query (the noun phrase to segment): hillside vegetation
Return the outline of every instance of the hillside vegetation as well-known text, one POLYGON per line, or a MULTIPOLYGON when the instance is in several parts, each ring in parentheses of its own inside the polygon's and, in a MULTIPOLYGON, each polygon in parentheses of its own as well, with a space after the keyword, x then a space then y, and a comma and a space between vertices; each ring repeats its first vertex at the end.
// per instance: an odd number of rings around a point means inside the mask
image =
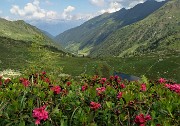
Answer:
POLYGON ((114 13, 106 13, 97 17, 94 18, 86 22, 80 26, 66 31, 59 35, 55 37, 56 41, 60 42, 64 47, 74 53, 88 55, 90 51, 94 49, 97 45, 101 45, 106 38, 112 33, 118 29, 131 24, 139 21, 143 19, 158 9, 166 3, 165 1, 163 2, 157 2, 154 0, 149 0, 141 4, 136 5, 135 7, 127 10, 123 8, 119 11, 114 13))
POLYGON ((92 50, 90 55, 95 56, 119 56, 130 55, 143 54, 151 52, 160 52, 161 54, 168 53, 174 51, 180 51, 180 19, 179 15, 180 5, 180 1, 178 0, 174 0, 170 1, 165 5, 157 11, 146 18, 145 19, 134 24, 130 25, 118 30, 107 38, 106 40, 92 50))
POLYGON ((28 24, 23 21, 9 21, 1 18, 0 21, 0 52, 1 50, 0 57, 0 70, 7 69, 13 69, 17 70, 21 69, 25 69, 33 66, 42 68, 43 67, 48 67, 49 69, 53 69, 53 65, 52 67, 51 64, 55 64, 55 59, 59 57, 67 55, 71 55, 61 50, 61 47, 45 35, 38 29, 35 27, 28 24))

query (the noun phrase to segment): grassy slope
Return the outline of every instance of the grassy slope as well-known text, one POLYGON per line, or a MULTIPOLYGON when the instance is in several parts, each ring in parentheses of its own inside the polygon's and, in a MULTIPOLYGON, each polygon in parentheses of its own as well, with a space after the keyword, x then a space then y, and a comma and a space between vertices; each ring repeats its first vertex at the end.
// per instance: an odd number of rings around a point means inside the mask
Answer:
POLYGON ((146 56, 126 58, 120 58, 94 59, 90 58, 72 57, 62 56, 67 54, 60 52, 54 48, 50 47, 39 46, 37 43, 33 43, 14 40, 6 38, 1 38, 0 47, 1 47, 0 60, 0 70, 11 68, 12 69, 19 70, 23 72, 25 71, 28 72, 45 70, 51 73, 55 72, 58 76, 61 72, 75 76, 79 76, 81 74, 85 74, 92 75, 96 74, 102 76, 107 77, 113 74, 114 71, 119 71, 121 72, 138 76, 145 75, 150 78, 155 79, 153 78, 164 77, 170 79, 177 80, 175 81, 180 82, 180 78, 177 73, 180 73, 180 58, 176 54, 168 56, 169 55, 153 56, 152 55, 146 56), (22 48, 22 46, 25 47, 27 48, 22 48))
POLYGON ((180 50, 180 31, 179 33, 180 27, 180 19, 179 15, 180 5, 180 1, 178 0, 172 0, 169 2, 160 9, 145 19, 141 21, 131 25, 118 30, 110 36, 103 42, 92 51, 90 55, 95 56, 113 56, 111 55, 120 56, 124 55, 139 54, 146 53, 154 51, 165 51, 167 52, 173 50, 180 50))
POLYGON ((0 36, 10 38, 15 40, 30 41, 37 41, 37 39, 40 43, 41 44, 45 44, 54 45, 51 39, 49 38, 40 31, 40 30, 33 26, 28 24, 21 20, 15 21, 9 21, 2 18, 0 18, 0 36))

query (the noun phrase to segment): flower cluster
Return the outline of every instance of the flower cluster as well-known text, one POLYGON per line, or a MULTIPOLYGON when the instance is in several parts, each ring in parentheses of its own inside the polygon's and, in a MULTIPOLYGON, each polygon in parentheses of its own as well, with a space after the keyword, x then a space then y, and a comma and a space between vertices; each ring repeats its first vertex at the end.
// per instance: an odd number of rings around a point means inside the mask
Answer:
POLYGON ((107 79, 105 78, 101 78, 100 83, 103 84, 105 83, 107 79))
POLYGON ((146 91, 146 84, 142 83, 144 84, 141 84, 141 91, 146 91))
POLYGON ((144 114, 140 114, 136 116, 134 121, 136 121, 134 122, 140 126, 145 126, 146 122, 149 120, 151 120, 151 116, 149 115, 144 116, 144 114))
POLYGON ((40 121, 44 121, 48 119, 48 112, 45 110, 46 106, 45 105, 39 108, 35 108, 33 111, 33 118, 35 118, 36 119, 35 124, 38 124, 36 125, 40 124, 40 121))
POLYGON ((81 88, 82 91, 85 91, 88 87, 87 83, 86 85, 85 83, 81 88))
POLYGON ((71 82, 69 81, 65 83, 68 85, 66 86, 70 86, 71 84, 71 82))
POLYGON ((99 87, 101 88, 96 88, 96 89, 98 96, 102 95, 103 93, 104 91, 105 93, 106 88, 104 87, 99 87))
POLYGON ((157 81, 159 81, 159 83, 165 83, 167 81, 163 78, 161 78, 157 81))
POLYGON ((118 100, 119 99, 122 98, 123 93, 121 92, 120 91, 117 95, 118 100))
POLYGON ((50 89, 55 93, 53 94, 60 94, 61 90, 61 87, 59 86, 54 86, 50 89))
POLYGON ((94 111, 100 108, 101 106, 101 104, 100 103, 92 102, 90 104, 90 108, 94 110, 94 111))
POLYGON ((172 91, 176 92, 176 93, 180 94, 180 84, 165 84, 165 88, 166 87, 172 91))
POLYGON ((21 84, 22 83, 25 87, 28 87, 30 85, 30 81, 28 79, 24 78, 20 78, 19 80, 21 84))

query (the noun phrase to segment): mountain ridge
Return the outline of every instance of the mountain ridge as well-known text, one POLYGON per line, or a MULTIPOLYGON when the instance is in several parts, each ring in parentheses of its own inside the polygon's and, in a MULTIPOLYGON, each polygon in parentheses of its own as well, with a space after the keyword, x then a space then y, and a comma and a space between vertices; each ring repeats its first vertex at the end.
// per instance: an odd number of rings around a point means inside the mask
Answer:
POLYGON ((162 2, 157 2, 153 0, 151 1, 147 1, 143 3, 137 5, 133 8, 127 10, 125 9, 121 9, 120 11, 113 13, 106 13, 102 15, 96 17, 90 20, 75 28, 66 31, 59 35, 55 37, 56 41, 58 41, 67 49, 78 54, 79 53, 85 54, 89 54, 92 49, 103 41, 112 33, 118 29, 125 26, 129 25, 138 21, 141 20, 146 17, 151 13, 158 9, 168 1, 162 2), (143 6, 144 10, 141 9, 143 6))

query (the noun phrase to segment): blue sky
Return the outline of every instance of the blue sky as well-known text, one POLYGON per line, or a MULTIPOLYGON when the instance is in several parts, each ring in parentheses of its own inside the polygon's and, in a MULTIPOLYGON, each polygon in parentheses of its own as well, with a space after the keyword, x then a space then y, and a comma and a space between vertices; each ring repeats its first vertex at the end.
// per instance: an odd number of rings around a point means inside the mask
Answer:
MULTIPOLYGON (((119 10, 124 7, 125 8, 130 8, 134 6, 139 3, 142 3, 146 0, 1 0, 0 3, 0 17, 5 18, 11 20, 16 20, 37 21, 52 22, 75 20, 87 20, 93 17, 101 14, 105 12, 107 12, 111 13, 119 10)), ((161 1, 163 0, 158 0, 161 1)))

